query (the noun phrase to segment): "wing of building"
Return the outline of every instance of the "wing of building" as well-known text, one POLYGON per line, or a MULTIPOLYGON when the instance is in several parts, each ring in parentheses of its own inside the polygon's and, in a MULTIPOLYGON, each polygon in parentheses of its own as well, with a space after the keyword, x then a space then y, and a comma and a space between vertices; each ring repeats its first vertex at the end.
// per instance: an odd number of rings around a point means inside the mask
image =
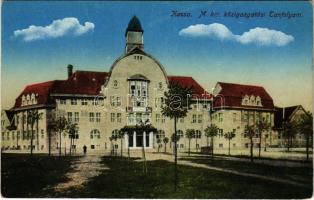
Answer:
MULTIPOLYGON (((148 151, 155 151, 160 147, 166 145, 168 151, 172 151, 173 147, 171 142, 165 144, 157 142, 166 137, 170 138, 174 131, 172 120, 162 115, 161 107, 164 102, 164 96, 169 84, 177 84, 183 87, 192 88, 192 105, 186 117, 178 120, 178 128, 177 133, 180 138, 178 145, 179 151, 187 151, 189 141, 185 136, 186 129, 195 129, 196 133, 191 143, 191 149, 199 151, 201 147, 209 145, 204 133, 206 127, 214 122, 220 129, 220 134, 215 144, 221 148, 226 147, 226 141, 223 137, 223 133, 235 130, 237 135, 232 145, 236 147, 247 147, 248 140, 243 133, 243 128, 246 124, 263 118, 273 125, 274 117, 274 106, 272 98, 263 87, 218 82, 215 88, 213 96, 209 93, 193 78, 189 76, 182 76, 168 75, 165 68, 156 58, 144 51, 143 28, 138 18, 134 16, 130 21, 124 35, 126 41, 124 53, 113 63, 108 72, 76 71, 72 65, 68 65, 65 71, 69 77, 65 80, 53 80, 26 86, 17 98, 12 109, 2 113, 2 150, 27 152, 31 149, 30 140, 33 131, 34 139, 33 148, 35 153, 41 153, 50 151, 57 152, 61 149, 63 153, 69 152, 70 149, 79 153, 83 152, 83 147, 87 146, 87 152, 110 152, 113 148, 137 150, 144 146, 148 151), (152 131, 143 133, 134 131, 133 134, 124 135, 122 147, 119 142, 110 140, 111 136, 118 135, 121 128, 128 126, 135 126, 142 122, 148 122, 158 131, 154 134, 152 131), (53 124, 59 117, 64 117, 69 121, 77 124, 78 129, 74 135, 74 142, 64 131, 60 141, 59 134, 53 128, 53 124), (30 110, 37 110, 41 117, 33 125, 29 123, 28 117, 30 110)), ((276 140, 271 136, 266 145, 276 145, 276 140)))

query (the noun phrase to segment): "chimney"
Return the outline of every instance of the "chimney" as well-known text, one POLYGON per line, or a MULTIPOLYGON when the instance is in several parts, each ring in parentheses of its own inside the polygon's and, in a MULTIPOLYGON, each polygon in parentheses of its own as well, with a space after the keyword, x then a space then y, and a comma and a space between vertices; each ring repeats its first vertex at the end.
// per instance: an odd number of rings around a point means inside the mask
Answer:
POLYGON ((69 78, 72 76, 73 72, 73 65, 69 64, 67 67, 68 77, 69 78))

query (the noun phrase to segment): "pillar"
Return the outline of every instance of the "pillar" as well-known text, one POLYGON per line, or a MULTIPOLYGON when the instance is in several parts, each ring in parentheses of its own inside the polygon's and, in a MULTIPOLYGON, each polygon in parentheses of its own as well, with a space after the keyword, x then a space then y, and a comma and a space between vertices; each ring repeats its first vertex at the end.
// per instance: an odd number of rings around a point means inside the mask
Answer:
POLYGON ((145 149, 146 147, 146 132, 144 130, 143 135, 143 143, 145 149))
POLYGON ((133 147, 136 147, 136 132, 134 130, 133 139, 133 147))
POLYGON ((149 147, 153 147, 153 132, 150 132, 149 134, 149 138, 150 142, 149 143, 149 147))

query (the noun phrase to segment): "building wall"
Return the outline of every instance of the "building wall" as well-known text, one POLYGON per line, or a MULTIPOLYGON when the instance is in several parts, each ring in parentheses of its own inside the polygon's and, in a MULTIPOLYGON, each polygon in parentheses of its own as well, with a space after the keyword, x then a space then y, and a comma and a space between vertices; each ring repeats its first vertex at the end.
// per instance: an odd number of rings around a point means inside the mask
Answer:
MULTIPOLYGON (((229 142, 224 136, 225 133, 235 131, 235 136, 230 142, 231 148, 248 148, 250 144, 250 138, 245 136, 244 132, 246 125, 253 125, 258 119, 257 115, 260 113, 262 118, 263 118, 269 122, 271 127, 274 125, 273 119, 273 113, 259 110, 252 111, 244 110, 232 110, 219 110, 215 111, 212 115, 212 123, 216 125, 220 130, 217 137, 214 140, 214 144, 216 148, 228 148, 229 142)), ((266 139, 266 146, 274 146, 277 145, 277 136, 276 132, 271 130, 262 133, 262 147, 265 147, 265 135, 269 135, 266 139)), ((257 147, 260 143, 258 134, 253 139, 253 144, 257 147)))

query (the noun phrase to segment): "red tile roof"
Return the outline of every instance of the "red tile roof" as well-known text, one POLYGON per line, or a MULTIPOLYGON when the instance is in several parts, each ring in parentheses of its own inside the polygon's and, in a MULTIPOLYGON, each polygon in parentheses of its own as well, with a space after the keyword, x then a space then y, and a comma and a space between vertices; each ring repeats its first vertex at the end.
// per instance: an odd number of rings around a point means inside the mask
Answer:
POLYGON ((67 94, 94 95, 98 95, 101 89, 102 84, 103 85, 108 74, 107 72, 102 72, 80 71, 75 71, 70 78, 58 84, 52 89, 52 93, 59 94, 67 94))
POLYGON ((210 99, 211 95, 204 90, 203 87, 198 84, 192 77, 178 76, 168 76, 168 79, 169 83, 172 83, 181 85, 183 87, 192 87, 193 93, 194 91, 193 97, 196 98, 202 99, 207 98, 205 99, 210 99))
POLYGON ((53 104, 54 102, 50 95, 51 94, 69 94, 92 95, 98 95, 101 89, 101 85, 103 85, 108 74, 107 72, 101 72, 79 71, 75 71, 69 79, 65 80, 57 80, 40 83, 30 85, 26 86, 22 92, 17 98, 15 104, 13 108, 21 107, 22 100, 22 96, 25 95, 34 93, 35 95, 38 94, 37 99, 37 104, 53 104))
POLYGON ((37 104, 46 104, 50 102, 52 100, 49 98, 49 94, 53 86, 60 81, 47 81, 49 82, 38 83, 26 86, 24 90, 22 92, 16 99, 15 103, 14 108, 17 108, 21 106, 22 102, 22 96, 25 95, 25 96, 29 94, 31 95, 33 93, 39 96, 36 96, 37 102, 37 104))
POLYGON ((222 105, 228 107, 233 107, 254 108, 274 109, 273 99, 271 97, 263 87, 259 86, 247 85, 228 83, 219 82, 216 84, 221 86, 221 89, 218 96, 214 98, 214 102, 213 107, 221 107, 222 105), (262 107, 258 106, 256 106, 242 105, 242 99, 245 95, 252 96, 250 95, 259 96, 261 99, 262 103, 262 107))

